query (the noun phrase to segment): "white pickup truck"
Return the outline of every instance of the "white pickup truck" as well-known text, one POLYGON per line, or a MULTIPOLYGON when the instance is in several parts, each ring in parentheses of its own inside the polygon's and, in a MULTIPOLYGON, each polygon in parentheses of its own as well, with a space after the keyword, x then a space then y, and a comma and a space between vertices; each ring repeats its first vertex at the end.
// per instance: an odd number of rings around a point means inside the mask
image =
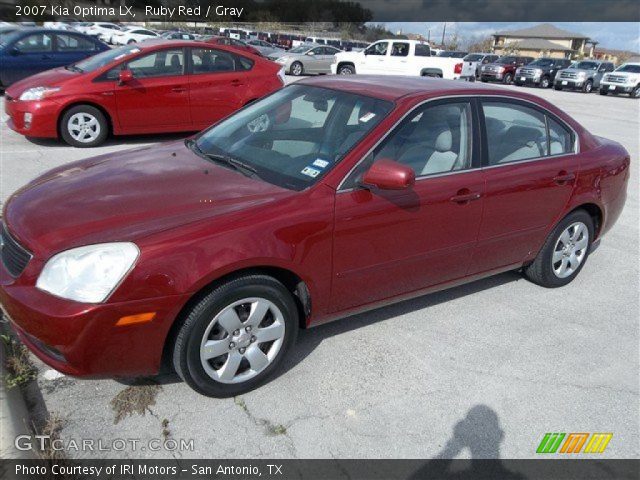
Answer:
POLYGON ((363 52, 341 52, 335 55, 335 59, 331 67, 332 73, 345 75, 353 74, 428 76, 449 79, 459 79, 462 71, 463 61, 459 58, 437 57, 431 55, 431 50, 428 43, 414 40, 389 39, 381 40, 370 45, 363 52))

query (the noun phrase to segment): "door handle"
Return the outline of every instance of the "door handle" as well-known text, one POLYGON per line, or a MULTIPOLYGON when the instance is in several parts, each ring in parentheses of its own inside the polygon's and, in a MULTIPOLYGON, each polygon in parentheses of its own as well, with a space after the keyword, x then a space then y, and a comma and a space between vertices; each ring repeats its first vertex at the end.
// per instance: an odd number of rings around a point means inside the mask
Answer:
POLYGON ((575 179, 575 174, 566 172, 567 171, 561 171, 553 179, 554 182, 559 185, 563 185, 575 179))
POLYGON ((471 201, 477 200, 481 198, 481 194, 476 192, 470 192, 465 189, 460 191, 455 195, 450 198, 450 202, 462 204, 467 203, 471 201))
POLYGON ((172 87, 172 92, 181 93, 186 91, 186 88, 184 87, 174 87, 173 89, 172 87))
POLYGON ((230 82, 232 86, 241 86, 242 84, 241 80, 239 79, 234 79, 230 82))

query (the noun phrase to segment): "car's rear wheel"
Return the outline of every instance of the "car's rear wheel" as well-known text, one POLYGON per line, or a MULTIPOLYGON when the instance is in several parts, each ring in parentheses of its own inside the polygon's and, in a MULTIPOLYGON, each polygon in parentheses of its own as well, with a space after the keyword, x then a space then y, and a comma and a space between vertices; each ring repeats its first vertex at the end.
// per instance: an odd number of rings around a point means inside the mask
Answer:
POLYGON ((524 274, 531 281, 545 287, 552 288, 563 286, 571 282, 578 274, 585 264, 590 252, 590 247, 594 237, 594 225, 592 217, 585 210, 576 210, 564 218, 553 230, 546 240, 542 248, 532 263, 524 268, 524 274))
POLYGON ((303 66, 301 62, 296 61, 291 65, 290 69, 290 73, 295 76, 299 76, 302 75, 303 71, 303 66))
POLYGON ((586 93, 591 93, 593 89, 593 81, 591 80, 587 80, 583 86, 583 92, 586 93))
POLYGON ((237 278, 217 287, 193 306, 177 334, 173 351, 173 364, 179 376, 196 391, 207 396, 226 397, 242 394, 255 388, 267 381, 274 373, 285 355, 295 342, 298 329, 298 311, 292 295, 280 282, 269 276, 252 275, 237 278))
POLYGON ((108 123, 103 113, 98 109, 89 105, 78 105, 66 111, 60 121, 60 133, 65 142, 75 147, 86 148, 98 146, 104 142, 108 134, 108 123))

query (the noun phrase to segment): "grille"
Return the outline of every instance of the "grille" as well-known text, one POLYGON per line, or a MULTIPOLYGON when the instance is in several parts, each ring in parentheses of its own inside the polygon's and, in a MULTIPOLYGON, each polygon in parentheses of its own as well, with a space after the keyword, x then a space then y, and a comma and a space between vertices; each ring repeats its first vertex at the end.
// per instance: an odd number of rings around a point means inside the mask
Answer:
POLYGON ((607 81, 614 83, 621 83, 621 84, 626 82, 626 77, 622 76, 618 76, 611 75, 607 76, 607 81))
POLYGON ((535 71, 534 69, 530 69, 524 68, 519 72, 523 75, 528 76, 534 76, 536 72, 535 71))
POLYGON ((560 78, 573 79, 579 78, 578 77, 578 75, 576 73, 568 72, 562 72, 560 76, 560 78))
POLYGON ((3 222, 0 231, 0 256, 3 264, 11 276, 18 277, 25 269, 32 256, 29 252, 16 242, 9 233, 3 222))

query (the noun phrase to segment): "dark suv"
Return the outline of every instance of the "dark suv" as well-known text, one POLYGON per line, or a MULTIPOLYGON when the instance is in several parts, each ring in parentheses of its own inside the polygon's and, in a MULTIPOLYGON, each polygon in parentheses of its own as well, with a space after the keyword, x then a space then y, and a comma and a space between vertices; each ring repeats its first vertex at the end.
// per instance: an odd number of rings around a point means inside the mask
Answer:
POLYGON ((562 69, 568 68, 572 61, 568 59, 546 58, 540 58, 522 67, 518 68, 515 73, 514 82, 517 86, 528 85, 535 85, 544 88, 548 88, 552 86, 557 72, 562 69))
POLYGON ((515 56, 510 55, 501 57, 493 63, 485 65, 481 68, 480 75, 481 82, 496 81, 500 81, 506 84, 512 83, 517 68, 527 64, 534 60, 533 57, 515 56))

